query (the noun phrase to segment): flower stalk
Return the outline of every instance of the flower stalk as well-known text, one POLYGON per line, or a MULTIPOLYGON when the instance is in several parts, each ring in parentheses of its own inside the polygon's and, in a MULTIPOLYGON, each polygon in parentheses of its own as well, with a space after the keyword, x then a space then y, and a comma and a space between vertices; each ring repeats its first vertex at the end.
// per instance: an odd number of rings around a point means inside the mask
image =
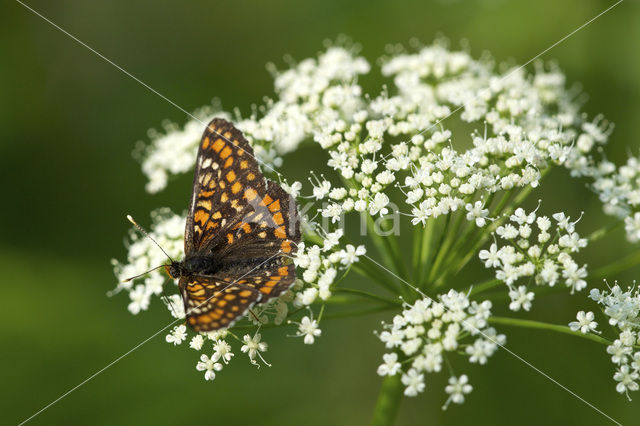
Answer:
POLYGON ((400 374, 389 376, 383 378, 381 386, 373 413, 373 417, 371 422, 371 426, 391 426, 395 423, 399 410, 403 396, 403 386, 401 381, 400 374))

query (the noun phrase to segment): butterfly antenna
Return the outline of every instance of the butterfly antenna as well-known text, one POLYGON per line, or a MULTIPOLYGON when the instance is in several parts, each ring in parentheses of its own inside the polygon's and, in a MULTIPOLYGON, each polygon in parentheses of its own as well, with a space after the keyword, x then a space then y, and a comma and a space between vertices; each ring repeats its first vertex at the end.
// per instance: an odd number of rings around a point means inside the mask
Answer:
POLYGON ((120 282, 123 283, 128 282, 145 275, 160 268, 167 266, 165 265, 161 265, 152 269, 137 275, 123 280, 120 282))
POLYGON ((131 215, 126 215, 127 219, 144 235, 148 238, 159 247, 162 252, 168 257, 171 262, 175 262, 174 261, 168 254, 160 245, 160 244, 149 235, 144 228, 143 228, 135 221, 131 215))

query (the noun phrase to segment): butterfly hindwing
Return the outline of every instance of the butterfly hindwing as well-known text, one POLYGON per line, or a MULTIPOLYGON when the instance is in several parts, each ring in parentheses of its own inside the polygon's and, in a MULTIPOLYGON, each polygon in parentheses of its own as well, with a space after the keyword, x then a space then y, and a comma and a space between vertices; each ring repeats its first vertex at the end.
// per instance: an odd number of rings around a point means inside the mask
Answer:
POLYGON ((215 277, 205 276, 182 277, 178 285, 182 295, 187 322, 195 331, 209 331, 229 327, 239 318, 246 314, 249 309, 262 298, 262 294, 255 289, 232 281, 226 281, 215 277))

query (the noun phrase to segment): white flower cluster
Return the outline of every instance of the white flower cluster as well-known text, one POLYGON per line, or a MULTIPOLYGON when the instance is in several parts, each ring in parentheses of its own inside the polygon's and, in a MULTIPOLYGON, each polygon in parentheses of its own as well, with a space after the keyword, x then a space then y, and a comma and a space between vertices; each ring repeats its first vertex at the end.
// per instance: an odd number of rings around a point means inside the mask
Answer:
MULTIPOLYGON (((228 341, 229 336, 242 344, 240 351, 247 354, 250 362, 255 365, 259 366, 257 359, 268 365, 262 354, 268 350, 268 344, 262 340, 260 332, 255 332, 253 336, 246 334, 241 339, 234 334, 224 330, 206 333, 199 333, 190 338, 189 347, 197 351, 202 352, 196 365, 197 371, 204 371, 205 380, 214 380, 216 376, 216 372, 222 371, 224 365, 228 364, 235 355, 231 345, 228 341), (211 352, 211 356, 206 354, 211 352)), ((177 325, 166 337, 166 341, 176 346, 181 344, 186 341, 190 334, 185 325, 177 325)))
MULTIPOLYGON (((338 281, 366 250, 347 243, 340 225, 343 215, 354 212, 372 216, 387 216, 400 189, 413 225, 421 226, 436 217, 458 211, 479 228, 491 221, 504 219, 499 211, 491 211, 495 193, 539 186, 543 173, 553 165, 567 168, 573 177, 588 177, 608 210, 624 218, 629 240, 640 241, 640 184, 639 161, 633 158, 620 169, 603 159, 601 152, 613 128, 600 117, 590 121, 580 113, 576 93, 565 88, 565 77, 558 69, 538 64, 532 74, 521 68, 499 68, 487 57, 477 61, 464 51, 452 51, 439 42, 413 53, 396 52, 382 60, 381 73, 392 80, 388 86, 370 96, 364 93, 357 79, 370 71, 370 64, 352 49, 333 45, 315 58, 302 60, 284 72, 273 69, 275 96, 247 117, 234 116, 235 125, 245 133, 265 174, 283 166, 283 154, 295 150, 305 141, 314 141, 326 154, 326 165, 335 172, 328 176, 310 174, 309 194, 303 194, 302 183, 282 184, 295 198, 319 201, 318 215, 329 224, 323 229, 306 217, 305 242, 300 244, 294 260, 301 276, 293 289, 274 302, 255 309, 254 325, 286 322, 290 302, 297 308, 306 306, 311 313, 300 320, 297 335, 310 345, 321 333, 309 305, 327 301, 338 281), (461 119, 474 129, 468 143, 453 130, 460 128, 454 118, 443 121, 459 109, 461 119)), ((561 212, 549 218, 519 209, 495 231, 500 240, 479 256, 509 286, 512 310, 529 309, 534 295, 530 286, 563 283, 573 291, 583 289, 587 270, 572 258, 587 243, 575 231, 575 224, 561 212)), ((402 370, 407 395, 415 395, 424 389, 424 373, 440 370, 445 352, 456 350, 460 339, 478 334, 464 325, 472 323, 488 337, 496 333, 485 325, 491 303, 478 304, 455 292, 440 296, 438 302, 419 301, 407 309, 380 335, 394 352, 385 355, 384 375, 400 373, 399 356, 411 359, 411 368, 402 370), (411 323, 412 311, 421 312, 411 323)), ((215 114, 211 109, 204 109, 182 128, 166 124, 164 133, 151 133, 151 142, 142 152, 142 169, 148 180, 146 190, 155 193, 165 188, 171 175, 192 171, 203 124, 215 114)), ((126 263, 114 265, 119 279, 127 278, 166 262, 161 252, 146 239, 132 235, 126 263)), ((153 223, 151 233, 173 258, 181 259, 184 217, 167 214, 153 223)), ((160 295, 165 278, 159 270, 118 287, 129 292, 133 314, 148 308, 151 295, 160 295)), ((225 362, 223 338, 215 337, 219 349, 202 355, 198 368, 212 379, 225 362)), ((478 337, 474 344, 462 345, 471 362, 483 363, 496 350, 496 342, 478 337)), ((445 405, 462 402, 471 388, 465 375, 452 377, 446 391, 450 396, 445 405)), ((258 333, 243 337, 243 349, 254 361, 263 350, 258 333)), ((167 305, 175 317, 183 316, 180 295, 172 294, 167 305)), ((173 344, 182 343, 187 337, 179 325, 167 340, 173 344)), ((194 336, 190 347, 201 350, 207 337, 194 336)), ((231 117, 220 111, 216 116, 231 117)))
POLYGON ((639 381, 640 377, 640 289, 634 286, 627 288, 625 292, 619 285, 616 284, 607 291, 592 289, 589 297, 602 306, 604 314, 608 317, 608 323, 619 332, 618 336, 607 349, 607 353, 611 355, 611 360, 617 369, 613 377, 617 383, 616 388, 617 392, 626 394, 629 399, 629 391, 636 391, 640 389, 639 381))
MULTIPOLYGON (((163 287, 168 278, 163 268, 156 269, 138 278, 124 282, 123 281, 170 262, 161 250, 149 239, 132 229, 129 235, 127 260, 124 264, 116 260, 112 260, 114 271, 119 283, 114 292, 127 291, 131 300, 128 307, 129 311, 133 314, 137 314, 141 311, 148 309, 152 295, 157 296, 163 294, 163 287)), ((181 258, 183 250, 183 239, 185 224, 185 217, 173 213, 168 209, 162 208, 151 212, 152 223, 149 234, 172 258, 177 259, 181 258)), ((173 303, 175 309, 183 310, 182 302, 178 304, 173 303)))
POLYGON ((304 289, 298 292, 294 301, 295 306, 307 306, 312 304, 318 297, 322 300, 327 300, 331 295, 331 286, 336 282, 339 272, 347 270, 352 264, 358 261, 359 257, 366 253, 364 246, 356 247, 348 243, 345 248, 339 248, 340 239, 343 235, 343 230, 339 229, 324 236, 324 246, 299 244, 297 254, 294 262, 301 273, 304 289))
POLYGON ((562 283, 573 291, 586 287, 586 265, 579 266, 571 256, 587 245, 587 240, 579 236, 575 231, 577 221, 573 222, 563 213, 556 213, 550 217, 537 215, 536 211, 528 213, 519 207, 509 218, 507 223, 498 227, 495 233, 505 244, 500 246, 496 240, 490 247, 479 252, 479 257, 484 263, 485 267, 496 269, 496 278, 508 285, 511 300, 510 309, 514 311, 530 309, 534 294, 531 290, 531 284, 553 287, 558 283, 562 283), (528 279, 527 284, 516 285, 523 278, 528 279))
POLYGON ((595 176, 594 187, 605 207, 605 212, 612 214, 624 219, 626 233, 627 237, 630 242, 636 242, 640 241, 640 160, 636 157, 629 157, 626 164, 618 168, 612 163, 605 160, 598 164, 597 168, 592 171, 595 176))
MULTIPOLYGON (((451 289, 448 293, 438 296, 438 302, 428 298, 418 300, 412 305, 406 304, 402 313, 395 316, 391 324, 383 324, 383 330, 378 336, 387 349, 392 351, 383 355, 383 364, 378 367, 378 374, 382 376, 402 374, 402 382, 405 386, 404 395, 415 396, 425 389, 425 373, 441 372, 446 357, 458 353, 465 353, 471 363, 484 364, 506 340, 504 335, 498 335, 494 329, 488 326, 487 320, 491 315, 491 301, 473 302, 463 293, 451 289)), ((445 406, 450 402, 459 403, 464 402, 464 395, 471 391, 467 376, 463 374, 460 378, 452 377, 445 391, 451 395, 445 406)))

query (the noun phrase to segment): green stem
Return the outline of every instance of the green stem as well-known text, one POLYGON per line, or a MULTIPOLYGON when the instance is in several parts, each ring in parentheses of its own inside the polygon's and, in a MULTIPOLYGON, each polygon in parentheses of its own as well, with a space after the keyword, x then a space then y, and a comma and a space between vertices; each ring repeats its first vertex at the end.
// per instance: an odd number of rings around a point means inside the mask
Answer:
MULTIPOLYGON (((438 272, 441 270, 441 266, 444 259, 447 258, 450 253, 450 248, 454 243, 458 234, 459 229, 462 223, 465 218, 465 214, 462 212, 457 212, 457 217, 451 229, 447 229, 446 234, 447 234, 443 244, 439 251, 438 255, 429 274, 429 282, 432 282, 435 277, 438 276, 438 272)), ((454 215, 454 213, 449 213, 450 216, 454 215)))
POLYGON ((435 226, 436 219, 432 218, 433 219, 428 220, 425 226, 424 233, 424 237, 422 243, 421 255, 419 263, 419 273, 416 282, 419 288, 424 289, 424 285, 426 282, 426 277, 427 265, 431 262, 432 246, 432 241, 434 237, 434 232, 436 225, 435 226))
POLYGON ((598 240, 624 224, 623 220, 618 220, 591 233, 590 235, 586 237, 589 243, 590 244, 598 240))
POLYGON ((433 260, 430 264, 428 270, 426 282, 428 283, 433 274, 432 272, 438 263, 441 256, 441 251, 443 247, 445 239, 448 233, 449 229, 451 225, 452 217, 452 213, 448 213, 446 219, 444 227, 441 232, 437 245, 434 252, 433 260))
POLYGON ((351 311, 335 312, 325 314, 324 317, 325 320, 342 318, 349 317, 354 317, 363 315, 376 314, 374 313, 385 312, 391 310, 397 310, 399 306, 395 305, 383 305, 381 306, 376 306, 369 308, 351 311))
POLYGON ((367 222, 368 233, 371 237, 378 251, 383 257, 387 265, 392 267, 395 273, 401 276, 405 276, 404 266, 398 256, 399 254, 394 251, 392 247, 389 239, 379 235, 375 228, 375 224, 372 216, 365 214, 367 222))
POLYGON ((572 331, 568 326, 551 324, 530 320, 502 317, 489 317, 488 322, 492 324, 498 324, 510 326, 554 331, 571 335, 594 341, 606 345, 611 345, 610 341, 593 333, 584 334, 579 331, 572 331))
MULTIPOLYGON (((453 255, 460 253, 467 253, 459 262, 451 262, 452 266, 445 270, 443 274, 438 278, 436 287, 443 284, 448 276, 455 275, 474 257, 477 256, 477 252, 486 242, 490 237, 492 233, 503 221, 501 215, 509 215, 526 199, 533 189, 530 185, 520 191, 514 198, 512 203, 509 202, 514 192, 513 190, 507 191, 502 197, 492 215, 497 218, 494 222, 485 228, 479 228, 476 234, 471 239, 471 248, 465 248, 463 251, 453 250, 453 255)), ((543 178, 548 169, 542 172, 543 178)))
POLYGON ((493 278, 477 284, 472 285, 470 288, 470 295, 475 295, 483 292, 493 288, 502 284, 502 281, 496 278, 493 278))
POLYGON ((345 288, 341 287, 334 290, 334 293, 347 293, 357 295, 364 298, 370 299, 374 301, 381 302, 391 305, 397 306, 402 304, 401 300, 396 301, 368 292, 356 289, 349 288, 345 288))
POLYGON ((419 283, 420 279, 420 271, 421 267, 420 263, 422 256, 422 251, 424 247, 424 240, 426 237, 426 230, 424 226, 416 226, 414 229, 412 237, 413 237, 412 265, 412 274, 414 282, 419 283))
POLYGON ((367 256, 362 256, 357 263, 352 264, 352 268, 361 275, 379 284, 389 291, 394 294, 398 294, 398 286, 394 281, 390 280, 387 274, 381 274, 378 266, 373 263, 367 256))
POLYGON ((608 278, 637 265, 640 264, 640 249, 606 266, 600 268, 590 274, 589 278, 593 280, 608 278))
POLYGON ((403 394, 403 386, 401 380, 400 373, 393 376, 386 376, 383 380, 374 411, 371 426, 389 426, 393 425, 397 416, 402 398, 403 394))

